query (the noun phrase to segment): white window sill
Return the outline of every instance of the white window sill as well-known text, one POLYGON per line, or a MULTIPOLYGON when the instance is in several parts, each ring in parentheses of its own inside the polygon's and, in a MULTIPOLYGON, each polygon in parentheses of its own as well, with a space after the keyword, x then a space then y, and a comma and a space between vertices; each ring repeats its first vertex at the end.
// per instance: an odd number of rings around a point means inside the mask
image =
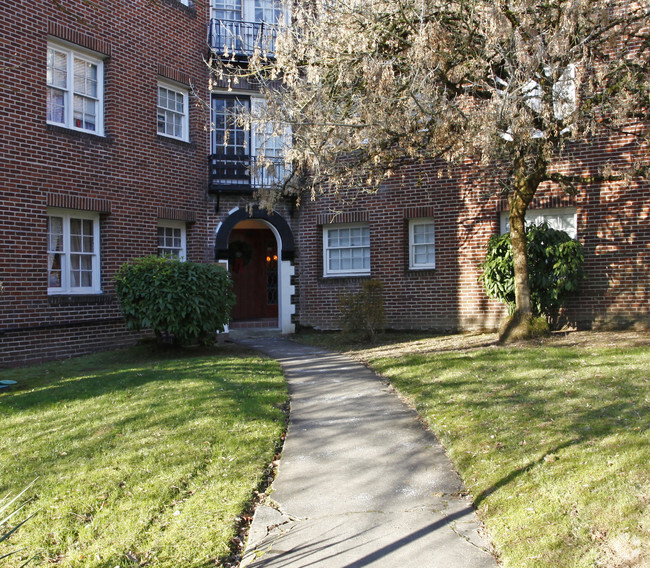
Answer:
POLYGON ((371 276, 371 272, 358 272, 354 273, 346 273, 324 274, 323 278, 331 279, 334 278, 348 278, 367 277, 371 276))

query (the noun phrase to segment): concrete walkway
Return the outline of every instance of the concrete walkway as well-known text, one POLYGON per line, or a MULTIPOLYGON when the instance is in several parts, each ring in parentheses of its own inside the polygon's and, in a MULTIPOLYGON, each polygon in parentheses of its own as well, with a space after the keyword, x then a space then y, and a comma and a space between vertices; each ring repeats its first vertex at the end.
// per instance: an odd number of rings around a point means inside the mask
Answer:
POLYGON ((290 424, 277 476, 266 504, 258 507, 252 525, 242 565, 251 568, 359 568, 367 566, 405 568, 495 568, 496 564, 478 532, 479 526, 469 500, 462 496, 463 486, 436 438, 421 426, 414 412, 391 393, 385 383, 362 365, 344 356, 301 345, 282 338, 265 337, 239 340, 278 360, 282 366, 289 385, 291 400, 290 424))

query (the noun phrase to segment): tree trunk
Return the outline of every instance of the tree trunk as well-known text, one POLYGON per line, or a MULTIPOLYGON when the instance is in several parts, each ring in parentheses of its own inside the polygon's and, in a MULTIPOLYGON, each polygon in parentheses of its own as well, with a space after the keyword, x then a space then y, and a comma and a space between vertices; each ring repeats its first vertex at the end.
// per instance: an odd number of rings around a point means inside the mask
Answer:
POLYGON ((526 250, 525 215, 528 204, 520 197, 518 193, 514 193, 509 202, 509 211, 510 233, 511 241, 513 252, 514 274, 515 294, 515 314, 518 319, 531 316, 532 311, 530 297, 529 275, 526 250))
POLYGON ((526 248, 525 215, 538 187, 546 173, 546 163, 542 157, 538 156, 531 172, 527 172, 525 160, 521 158, 516 159, 514 165, 514 190, 509 197, 509 212, 510 234, 513 253, 515 296, 515 310, 512 316, 508 318, 500 331, 500 340, 505 341, 526 338, 530 337, 531 329, 532 309, 530 291, 529 274, 526 248))

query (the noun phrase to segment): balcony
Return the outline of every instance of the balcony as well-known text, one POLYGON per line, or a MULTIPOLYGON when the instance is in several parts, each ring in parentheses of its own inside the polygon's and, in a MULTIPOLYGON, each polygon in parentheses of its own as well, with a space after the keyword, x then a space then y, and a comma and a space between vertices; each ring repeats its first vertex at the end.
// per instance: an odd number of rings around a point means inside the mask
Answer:
POLYGON ((208 41, 210 48, 223 58, 245 59, 253 55, 256 50, 269 57, 273 56, 277 31, 277 27, 263 22, 247 22, 230 20, 210 19, 208 34, 208 41))
POLYGON ((240 156, 227 156, 213 153, 209 158, 209 191, 215 193, 249 193, 255 190, 272 187, 282 184, 290 172, 282 158, 270 157, 240 156))

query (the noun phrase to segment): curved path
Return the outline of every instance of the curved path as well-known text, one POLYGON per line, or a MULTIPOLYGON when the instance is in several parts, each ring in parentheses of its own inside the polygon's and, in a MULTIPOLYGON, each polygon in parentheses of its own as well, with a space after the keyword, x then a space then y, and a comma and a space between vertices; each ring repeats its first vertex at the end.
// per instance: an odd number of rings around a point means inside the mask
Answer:
POLYGON ((290 424, 277 476, 266 504, 258 507, 252 525, 242 565, 251 568, 360 568, 365 566, 399 568, 493 568, 497 566, 479 532, 480 527, 470 502, 463 494, 463 485, 435 437, 422 427, 415 413, 394 395, 385 383, 362 365, 345 356, 324 351, 276 337, 257 337, 239 341, 278 360, 288 381, 291 399, 290 424))

